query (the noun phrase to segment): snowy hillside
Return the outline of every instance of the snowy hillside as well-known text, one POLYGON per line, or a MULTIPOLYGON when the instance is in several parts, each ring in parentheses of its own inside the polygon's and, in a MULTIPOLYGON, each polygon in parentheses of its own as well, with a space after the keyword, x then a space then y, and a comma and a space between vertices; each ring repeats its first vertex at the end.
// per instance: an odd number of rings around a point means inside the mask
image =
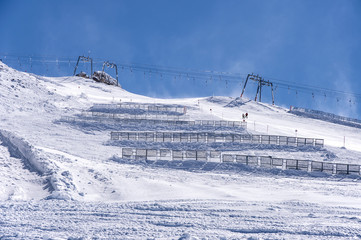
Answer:
POLYGON ((13 70, 0 61, 0 142, 0 238, 11 239, 23 238, 76 239, 100 238, 109 239, 243 239, 304 239, 361 238, 361 196, 360 167, 349 174, 337 174, 337 164, 350 164, 347 169, 361 165, 361 129, 305 116, 294 115, 285 108, 238 98, 220 97, 178 99, 155 99, 131 93, 123 89, 79 77, 63 77, 59 78, 43 77, 13 70), (330 164, 331 172, 308 171, 313 165, 309 161, 304 171, 287 168, 288 159, 307 160, 330 164), (235 141, 236 136, 278 136, 277 143, 235 141), (281 137, 312 139, 311 145, 280 145, 281 137), (261 155, 272 159, 286 159, 277 167, 262 167, 261 155), (236 162, 237 156, 255 156, 258 160, 254 166, 236 162), (148 151, 154 159, 139 159, 140 150, 148 151), (210 142, 212 134, 227 134, 219 141, 210 142), (247 127, 242 124, 242 116, 248 112, 247 127), (233 157, 233 162, 222 162, 227 154, 233 157), (324 146, 315 145, 315 139, 323 139, 324 146), (111 132, 119 134, 117 139, 111 138, 111 132), (185 133, 190 135, 183 141, 180 136, 185 133), (146 132, 152 137, 151 141, 147 140, 146 132), (200 136, 207 136, 204 141, 199 140, 200 136), (197 140, 192 141, 192 134, 197 136, 197 140), (122 134, 127 134, 127 139, 121 138, 122 134), (232 141, 227 141, 227 136, 232 136, 232 141), (162 133, 162 141, 156 134, 162 133))

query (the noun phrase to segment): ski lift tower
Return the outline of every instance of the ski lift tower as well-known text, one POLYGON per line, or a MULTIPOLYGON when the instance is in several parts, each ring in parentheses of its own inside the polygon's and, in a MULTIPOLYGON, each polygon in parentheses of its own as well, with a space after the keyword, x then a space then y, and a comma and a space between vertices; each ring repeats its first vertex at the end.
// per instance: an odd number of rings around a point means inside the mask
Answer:
POLYGON ((252 74, 248 74, 240 97, 242 97, 244 93, 248 80, 252 80, 253 81, 258 82, 257 92, 256 93, 255 100, 256 102, 259 94, 259 101, 261 102, 262 87, 264 86, 268 86, 271 87, 272 101, 273 106, 274 104, 274 98, 273 87, 273 83, 269 81, 266 81, 261 77, 257 74, 258 75, 254 75, 252 72, 252 74))
POLYGON ((91 64, 91 74, 89 75, 91 79, 93 76, 93 62, 92 58, 83 56, 79 56, 74 70, 74 76, 76 75, 76 71, 78 67, 79 63, 80 60, 84 62, 90 62, 91 64))
POLYGON ((106 65, 108 68, 115 68, 116 74, 117 87, 118 85, 119 87, 118 76, 118 72, 117 65, 113 63, 111 63, 107 61, 103 63, 102 71, 104 74, 104 69, 106 65))

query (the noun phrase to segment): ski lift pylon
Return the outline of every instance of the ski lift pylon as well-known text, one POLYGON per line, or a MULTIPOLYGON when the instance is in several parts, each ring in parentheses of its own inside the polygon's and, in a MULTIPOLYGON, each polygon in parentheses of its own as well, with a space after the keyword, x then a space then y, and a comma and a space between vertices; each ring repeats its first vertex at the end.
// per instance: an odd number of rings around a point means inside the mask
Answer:
POLYGON ((105 66, 109 68, 115 68, 116 74, 117 87, 118 85, 119 87, 118 74, 118 69, 116 64, 114 63, 110 63, 109 61, 105 61, 103 64, 102 71, 104 74, 104 70, 105 66))
POLYGON ((83 60, 84 65, 85 63, 86 62, 90 62, 91 64, 91 74, 89 75, 92 79, 93 75, 93 59, 89 57, 81 56, 79 56, 74 70, 74 75, 73 73, 74 77, 76 75, 76 71, 78 67, 80 59, 82 62, 83 60))

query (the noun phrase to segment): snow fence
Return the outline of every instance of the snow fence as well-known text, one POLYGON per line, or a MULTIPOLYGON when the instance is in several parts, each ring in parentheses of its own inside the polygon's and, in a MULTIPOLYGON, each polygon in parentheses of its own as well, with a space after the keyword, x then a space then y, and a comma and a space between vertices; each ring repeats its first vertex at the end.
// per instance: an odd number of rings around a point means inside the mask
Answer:
POLYGON ((300 116, 302 116, 317 119, 334 123, 338 124, 352 127, 361 128, 361 120, 357 119, 340 116, 334 114, 321 111, 317 110, 313 110, 304 108, 296 107, 291 107, 290 112, 291 113, 300 116))
POLYGON ((324 162, 310 160, 275 158, 271 156, 263 156, 245 155, 221 151, 203 150, 185 150, 163 149, 152 149, 130 148, 121 148, 121 155, 123 159, 157 161, 161 160, 166 161, 183 161, 192 160, 208 162, 235 163, 239 163, 255 167, 272 168, 277 168, 283 170, 301 170, 311 172, 322 172, 330 174, 352 174, 361 175, 361 165, 324 162))
MULTIPOLYGON (((111 119, 123 122, 124 123, 141 123, 163 125, 171 125, 169 126, 178 125, 200 126, 219 127, 229 127, 236 128, 247 129, 247 122, 237 121, 213 120, 182 120, 178 116, 168 115, 157 115, 160 118, 154 118, 155 115, 140 115, 122 114, 118 114, 93 112, 82 112, 81 115, 86 118, 82 120, 89 120, 93 118, 92 120, 105 119, 111 119)), ((61 116, 60 120, 64 121, 73 122, 77 121, 78 118, 73 116, 61 116)))
POLYGON ((110 113, 104 112, 90 111, 92 112, 85 111, 87 112, 82 112, 82 116, 89 117, 89 116, 94 117, 117 119, 121 120, 123 119, 127 119, 138 120, 136 119, 143 120, 162 120, 181 121, 189 121, 189 116, 179 115, 162 114, 152 113, 139 114, 119 113, 110 113))
POLYGON ((117 104, 93 104, 95 105, 91 108, 95 110, 98 109, 117 109, 121 108, 126 109, 138 109, 148 111, 169 112, 174 112, 182 114, 184 114, 188 111, 186 106, 178 105, 169 105, 151 104, 131 103, 119 103, 117 104))
POLYGON ((195 132, 162 132, 140 131, 112 131, 110 134, 112 140, 124 140, 137 141, 160 142, 200 142, 204 143, 225 142, 245 143, 254 144, 262 144, 286 146, 307 146, 324 147, 324 140, 315 138, 308 138, 292 137, 272 135, 261 135, 239 134, 235 133, 195 132))

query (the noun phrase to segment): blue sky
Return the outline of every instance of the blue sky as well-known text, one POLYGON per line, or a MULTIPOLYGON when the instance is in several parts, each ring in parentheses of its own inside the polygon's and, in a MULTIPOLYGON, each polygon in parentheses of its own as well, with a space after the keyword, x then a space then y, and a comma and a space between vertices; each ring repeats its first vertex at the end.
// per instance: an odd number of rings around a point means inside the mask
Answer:
MULTIPOLYGON (((102 61, 108 60, 118 63, 130 63, 172 67, 183 70, 190 69, 237 73, 242 74, 239 81, 229 82, 200 79, 189 80, 184 76, 165 76, 148 72, 132 74, 125 68, 119 75, 122 86, 130 91, 151 96, 166 97, 204 96, 215 95, 235 96, 239 95, 245 75, 253 72, 261 75, 267 80, 289 84, 291 89, 276 88, 276 103, 287 107, 293 105, 327 111, 347 116, 361 118, 361 97, 343 93, 338 95, 333 92, 319 90, 323 88, 361 95, 361 0, 291 0, 217 1, 207 0, 177 1, 173 0, 155 1, 84 1, 0 0, 0 58, 7 56, 45 56, 50 59, 64 57, 74 61, 80 55, 89 55, 102 61), (314 97, 309 90, 302 92, 303 86, 315 86, 314 97), (299 90, 291 88, 296 84, 300 86, 299 90)), ((246 91, 246 95, 253 98, 255 94, 255 85, 250 84, 246 91)), ((59 75, 59 69, 50 65, 48 75, 59 75)), ((263 99, 269 102, 270 97, 269 90, 265 88, 263 99)), ((73 61, 68 68, 64 68, 64 74, 72 74, 73 61)), ((25 64, 19 65, 9 62, 15 68, 26 68, 25 64)), ((39 67, 35 72, 35 65, 33 72, 41 74, 39 67)))

